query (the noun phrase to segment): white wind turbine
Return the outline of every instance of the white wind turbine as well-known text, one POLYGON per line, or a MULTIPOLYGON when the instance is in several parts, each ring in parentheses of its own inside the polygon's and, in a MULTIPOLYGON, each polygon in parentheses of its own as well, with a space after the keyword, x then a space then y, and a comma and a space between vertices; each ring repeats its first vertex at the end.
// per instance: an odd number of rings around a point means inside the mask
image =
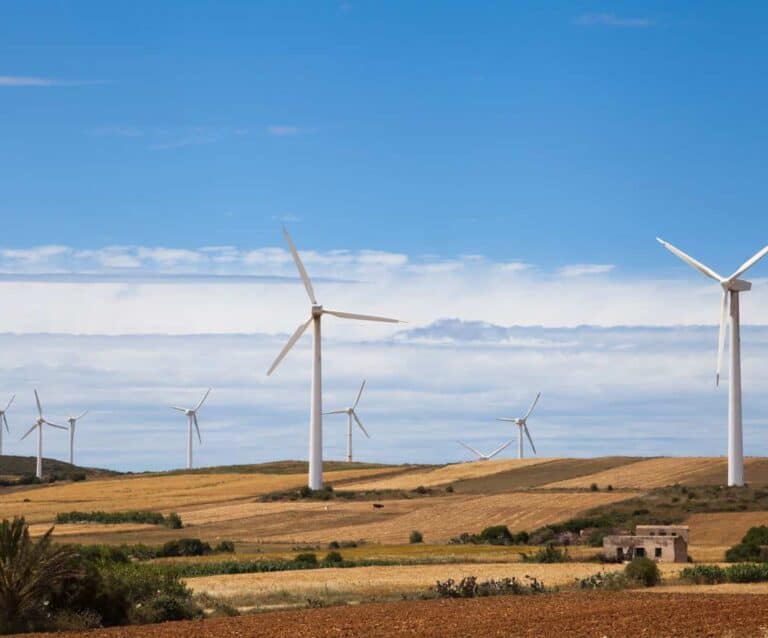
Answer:
POLYGON ((311 401, 309 443, 309 461, 308 486, 312 489, 321 489, 323 485, 322 467, 322 393, 321 350, 321 317, 326 314, 342 318, 393 323, 401 323, 397 319, 357 314, 325 309, 317 302, 311 282, 287 230, 283 228, 284 235, 311 303, 311 316, 297 328, 268 370, 267 375, 272 373, 311 324, 313 325, 313 344, 311 401))
POLYGON ((461 445, 472 452, 477 456, 479 461, 488 461, 494 457, 509 446, 513 441, 508 441, 497 448, 493 451, 487 454, 480 452, 474 448, 465 443, 461 441, 456 441, 461 445))
POLYGON ((36 465, 36 476, 38 479, 42 479, 42 464, 43 426, 46 425, 59 429, 66 430, 67 428, 49 421, 43 417, 43 414, 40 400, 36 388, 34 392, 39 416, 35 423, 24 435, 20 440, 23 440, 37 428, 38 432, 37 454, 36 465))
POLYGON ((511 422, 518 426, 518 459, 524 459, 523 432, 524 432, 529 441, 534 454, 536 454, 536 449, 529 431, 527 424, 527 420, 532 413, 541 395, 540 391, 536 396, 527 413, 522 417, 508 417, 498 418, 497 421, 511 422))
POLYGON ((70 443, 69 458, 69 463, 74 466, 74 440, 76 425, 79 420, 88 414, 88 409, 76 417, 68 417, 67 421, 69 424, 70 443))
POLYGON ((364 380, 361 386, 357 397, 352 406, 345 409, 322 413, 325 415, 340 414, 347 414, 348 418, 347 437, 347 462, 352 462, 352 425, 354 420, 368 439, 370 437, 358 416, 355 410, 359 402, 367 380, 364 380))
POLYGON ((200 409, 207 398, 211 390, 209 387, 205 394, 195 408, 186 408, 175 406, 170 406, 176 410, 182 412, 188 417, 188 432, 187 455, 187 469, 192 469, 193 442, 193 425, 196 430, 200 444, 202 443, 197 415, 198 410, 200 409))
POLYGON ((9 429, 6 413, 15 399, 15 393, 11 398, 6 406, 4 410, 0 410, 0 455, 4 454, 3 453, 3 435, 2 428, 4 424, 7 433, 10 433, 9 429))
POLYGON ((738 278, 768 253, 768 245, 761 250, 743 264, 729 277, 723 277, 710 268, 696 260, 679 249, 661 239, 656 239, 671 252, 706 276, 718 282, 722 290, 722 301, 719 331, 716 378, 716 385, 719 385, 726 334, 726 323, 729 315, 731 329, 730 352, 729 404, 728 433, 728 486, 744 486, 742 414, 741 362, 740 353, 740 326, 739 293, 749 291, 752 284, 738 278))

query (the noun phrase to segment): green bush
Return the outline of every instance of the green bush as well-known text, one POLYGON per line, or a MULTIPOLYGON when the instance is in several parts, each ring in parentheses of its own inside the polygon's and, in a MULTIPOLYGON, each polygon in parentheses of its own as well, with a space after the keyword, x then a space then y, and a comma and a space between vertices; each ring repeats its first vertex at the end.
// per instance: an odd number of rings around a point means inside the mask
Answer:
POLYGON ((176 512, 171 512, 168 516, 164 523, 168 527, 172 529, 181 529, 183 526, 182 520, 176 512))
POLYGON ((764 582, 768 580, 768 564, 764 563, 743 563, 728 566, 725 571, 728 582, 739 583, 764 582))
POLYGON ((727 562, 764 561, 767 557, 762 547, 768 545, 768 526, 763 525, 750 528, 742 539, 740 543, 728 549, 725 556, 727 562))
POLYGON ((590 490, 591 492, 595 492, 599 491, 599 488, 597 484, 597 483, 592 482, 590 486, 590 490))
POLYGON ((317 566, 318 562, 316 554, 312 553, 300 553, 293 558, 293 562, 296 563, 307 566, 317 566))
POLYGON ((164 544, 157 557, 199 556, 208 555, 212 551, 210 545, 206 542, 204 542, 197 538, 183 538, 169 541, 164 544))
POLYGON ((178 529, 182 527, 182 520, 176 513, 172 513, 166 518, 160 513, 151 511, 129 510, 113 512, 95 511, 88 512, 74 511, 58 513, 55 518, 55 524, 80 523, 93 522, 103 524, 113 524, 130 523, 160 525, 164 525, 173 529, 178 529))
POLYGON ((468 598, 504 595, 518 595, 544 593, 546 589, 543 583, 535 578, 528 576, 524 578, 529 582, 523 582, 514 577, 510 578, 504 578, 497 580, 479 581, 473 576, 468 576, 457 582, 450 578, 445 581, 437 581, 434 587, 430 588, 439 598, 468 598))
POLYGON ((625 574, 617 572, 599 572, 588 577, 576 579, 576 583, 579 589, 594 589, 617 590, 626 589, 634 584, 629 580, 625 574))
POLYGON ((329 543, 328 546, 329 549, 338 549, 341 547, 339 542, 334 540, 329 543))
POLYGON ((337 551, 329 551, 324 560, 324 563, 329 564, 335 564, 342 563, 343 559, 341 553, 337 551))
POLYGON ((551 543, 532 554, 522 553, 520 555, 523 562, 532 563, 557 563, 568 562, 571 560, 567 550, 560 550, 551 543))
POLYGON ((683 569, 680 573, 680 579, 694 584, 714 584, 726 582, 727 576, 726 571, 721 567, 714 565, 695 565, 695 566, 683 569))
POLYGON ((495 525, 484 528, 479 536, 479 540, 482 542, 494 545, 511 545, 514 537, 506 525, 495 525))
POLYGON ((413 544, 423 543, 423 536, 421 532, 417 530, 413 530, 409 536, 409 543, 413 544))
POLYGON ((630 580, 643 585, 646 587, 651 587, 656 585, 661 581, 661 576, 657 563, 646 557, 633 558, 634 559, 625 566, 624 573, 626 577, 630 580))
POLYGON ((235 553, 235 545, 233 541, 227 540, 222 540, 215 546, 214 551, 217 553, 235 553))
POLYGON ((87 480, 87 474, 83 471, 77 471, 69 473, 69 479, 73 482, 79 482, 87 480))

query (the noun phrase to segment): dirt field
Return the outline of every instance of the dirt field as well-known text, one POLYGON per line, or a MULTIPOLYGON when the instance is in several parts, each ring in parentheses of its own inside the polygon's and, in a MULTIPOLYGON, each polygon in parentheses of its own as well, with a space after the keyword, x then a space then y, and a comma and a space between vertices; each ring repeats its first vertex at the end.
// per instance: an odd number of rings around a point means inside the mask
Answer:
POLYGON ((239 617, 132 627, 64 634, 35 634, 48 637, 85 636, 96 638, 226 638, 238 636, 257 638, 289 637, 294 638, 373 638, 397 636, 414 636, 420 638, 445 638, 526 636, 531 637, 567 636, 571 638, 623 638, 629 636, 663 637, 764 638, 768 624, 768 597, 748 595, 647 594, 632 592, 611 593, 574 593, 538 596, 485 598, 481 599, 382 603, 287 612, 275 612, 239 617))

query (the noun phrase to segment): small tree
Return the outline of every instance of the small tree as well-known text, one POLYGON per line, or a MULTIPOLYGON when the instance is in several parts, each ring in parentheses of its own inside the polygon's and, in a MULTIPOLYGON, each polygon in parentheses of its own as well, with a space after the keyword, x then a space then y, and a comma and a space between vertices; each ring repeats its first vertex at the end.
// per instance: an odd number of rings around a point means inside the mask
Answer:
POLYGON ((423 542, 423 536, 421 532, 417 530, 413 530, 410 534, 409 539, 410 544, 417 544, 423 542))
POLYGON ((646 557, 637 557, 627 564, 624 571, 627 578, 631 580, 647 587, 651 587, 657 585, 661 579, 660 571, 656 563, 652 560, 646 557))

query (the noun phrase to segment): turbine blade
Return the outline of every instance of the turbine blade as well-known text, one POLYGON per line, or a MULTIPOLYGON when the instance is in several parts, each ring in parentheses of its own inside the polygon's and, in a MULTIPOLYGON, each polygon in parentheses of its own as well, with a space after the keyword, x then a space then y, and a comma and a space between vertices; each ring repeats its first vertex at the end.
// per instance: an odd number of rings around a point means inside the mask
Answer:
POLYGON ((197 433, 199 441, 199 443, 202 443, 199 425, 196 413, 193 413, 193 420, 197 433))
POLYGON ((8 433, 10 432, 8 423, 7 418, 7 417, 3 412, 2 419, 3 417, 3 422, 8 433))
POLYGON ((35 388, 34 392, 37 406, 40 418, 42 418, 42 409, 37 390, 35 388))
POLYGON ((671 252, 706 276, 720 282, 724 281, 723 277, 710 268, 693 258, 671 244, 657 237, 657 241, 660 243, 671 252))
POLYGON ((335 411, 324 412, 321 414, 326 415, 341 414, 346 413, 346 410, 337 410, 335 411))
POLYGON ((294 260, 309 297, 313 305, 317 305, 317 302, 311 282, 309 277, 296 249, 286 228, 283 227, 284 236, 294 260))
POLYGON ((83 411, 80 415, 75 418, 76 421, 78 421, 89 413, 89 410, 83 411))
POLYGON ((366 380, 363 381, 356 399, 352 407, 353 411, 357 406, 358 404, 362 394, 364 388, 366 383, 366 380))
POLYGON ((765 247, 748 260, 738 269, 733 273, 729 279, 732 280, 737 278, 745 272, 761 259, 768 253, 768 244, 765 247))
POLYGON ((14 400, 16 395, 14 393, 10 399, 4 411, 3 412, 7 411, 10 407, 14 400))
POLYGON ((370 438, 370 436, 363 425, 361 421, 353 410, 352 415, 357 424, 363 432, 367 438, 370 438))
POLYGON ((511 440, 499 446, 496 450, 495 450, 488 455, 489 460, 511 445, 512 441, 511 440))
POLYGON ((39 425, 35 424, 21 437, 20 441, 25 439, 29 434, 31 434, 37 426, 39 425))
POLYGON ((406 322, 396 319, 377 316, 358 314, 324 309, 323 312, 332 315, 342 318, 355 319, 361 320, 394 323, 404 323, 406 322))
POLYGON ((268 377, 274 371, 290 350, 303 334, 313 320, 311 316, 307 321, 299 326, 279 354, 267 372, 268 377))
POLYGON ((525 433, 529 441, 534 454, 537 454, 536 449, 529 431, 527 425, 527 424, 523 426, 524 428, 525 433))
POLYGON ((480 458, 484 458, 484 455, 475 449, 461 441, 457 441, 457 443, 458 443, 464 447, 472 452, 480 458))
POLYGON ((528 411, 523 418, 523 420, 527 419, 530 416, 534 409, 541 395, 541 392, 539 392, 531 405, 528 411))
POLYGON ((186 409, 181 407, 175 406, 170 406, 172 409, 183 412, 186 412, 186 409))
POLYGON ((497 421, 506 422, 516 422, 517 420, 517 418, 509 417, 503 417, 499 418, 496 418, 497 421))
POLYGON ((725 342, 727 326, 727 320, 729 307, 730 293, 728 290, 723 290, 720 327, 719 326, 718 349, 716 375, 716 385, 719 386, 725 342))
POLYGON ((64 430, 68 430, 69 429, 65 426, 60 425, 49 421, 44 419, 44 423, 52 427, 64 430))
POLYGON ((195 409, 195 412, 200 409, 205 401, 209 395, 211 391, 211 388, 209 387, 205 394, 195 409))

